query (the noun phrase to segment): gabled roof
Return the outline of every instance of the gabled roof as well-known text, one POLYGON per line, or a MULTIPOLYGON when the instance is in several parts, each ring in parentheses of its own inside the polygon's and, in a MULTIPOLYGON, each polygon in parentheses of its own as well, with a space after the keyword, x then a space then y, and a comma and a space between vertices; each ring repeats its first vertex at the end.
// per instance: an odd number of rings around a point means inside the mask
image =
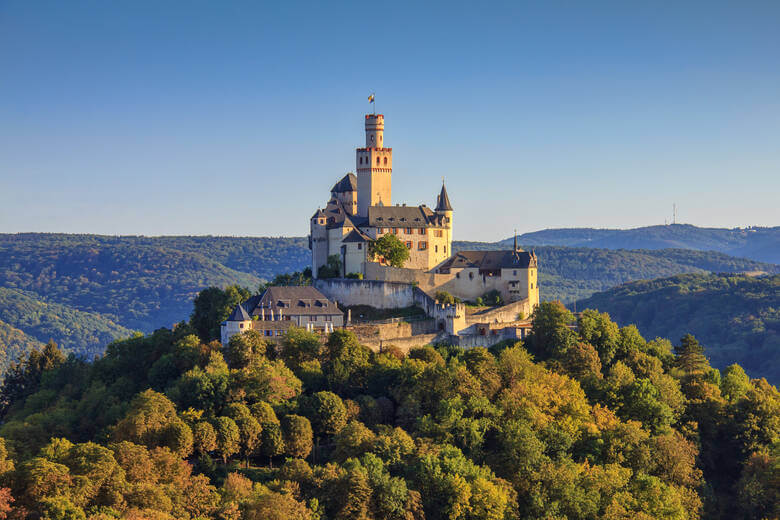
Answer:
POLYGON ((313 219, 323 217, 325 217, 325 213, 321 210, 323 209, 318 209, 316 213, 310 218, 313 219))
POLYGON ((341 179, 340 181, 335 184, 331 190, 331 193, 343 193, 348 192, 357 191, 357 179, 355 175, 350 172, 341 179))
POLYGON ((427 227, 434 223, 432 219, 433 213, 430 209, 424 206, 370 206, 368 209, 368 220, 367 225, 374 227, 405 227, 416 228, 427 227))
POLYGON ((312 286, 275 286, 269 288, 259 297, 254 297, 246 302, 253 300, 250 312, 253 316, 261 316, 261 307, 266 317, 273 311, 276 316, 281 311, 283 315, 293 316, 300 315, 344 315, 335 302, 328 300, 326 296, 312 286))
POLYGON ((242 305, 243 304, 238 304, 234 309, 226 321, 235 321, 233 322, 247 321, 251 320, 251 318, 242 305))
POLYGON ((442 188, 440 193, 437 199, 437 205, 435 209, 437 211, 452 211, 453 209, 450 203, 446 189, 443 183, 442 188))
POLYGON ((451 257, 438 267, 439 270, 448 270, 452 268, 477 268, 481 271, 491 271, 499 269, 524 269, 537 266, 536 255, 525 251, 497 250, 499 251, 461 251, 451 257))
POLYGON ((356 228, 351 231, 346 237, 342 239, 342 243, 366 242, 373 240, 369 236, 361 232, 356 228))

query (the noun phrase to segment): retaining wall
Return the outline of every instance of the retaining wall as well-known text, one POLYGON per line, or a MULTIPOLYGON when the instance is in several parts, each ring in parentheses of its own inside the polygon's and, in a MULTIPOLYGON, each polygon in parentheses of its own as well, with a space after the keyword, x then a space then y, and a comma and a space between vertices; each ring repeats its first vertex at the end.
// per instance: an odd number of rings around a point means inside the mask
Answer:
POLYGON ((415 303, 413 291, 413 286, 407 283, 370 280, 338 279, 316 279, 313 283, 314 287, 331 300, 335 300, 345 306, 366 305, 380 309, 389 309, 409 307, 415 303))

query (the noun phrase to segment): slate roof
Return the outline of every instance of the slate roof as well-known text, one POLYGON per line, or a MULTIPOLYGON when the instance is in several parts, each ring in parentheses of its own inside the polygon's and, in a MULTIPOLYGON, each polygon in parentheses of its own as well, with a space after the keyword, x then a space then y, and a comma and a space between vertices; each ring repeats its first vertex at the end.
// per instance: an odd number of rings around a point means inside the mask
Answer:
POLYGON ((446 189, 443 183, 442 188, 440 193, 437 199, 437 205, 435 209, 437 211, 454 211, 450 203, 446 189))
POLYGON ((254 299, 252 307, 246 306, 251 309, 250 314, 254 316, 261 314, 261 306, 264 310, 266 315, 272 310, 275 316, 281 310, 283 315, 295 316, 300 315, 344 315, 335 302, 328 300, 326 296, 312 286, 274 286, 267 289, 261 296, 248 300, 247 303, 254 299))
POLYGON ((368 242, 372 240, 369 236, 363 233, 356 229, 353 229, 346 237, 342 239, 342 243, 364 242, 368 242))
POLYGON ((335 184, 331 190, 331 193, 343 193, 348 192, 357 191, 357 179, 355 175, 350 172, 341 179, 340 181, 335 184))
POLYGON ((238 304, 229 316, 226 321, 247 321, 251 320, 251 318, 242 305, 238 304))
POLYGON ((368 209, 368 220, 367 225, 374 227, 404 227, 419 228, 426 227, 436 223, 435 215, 430 209, 425 206, 370 206, 368 209))
POLYGON ((452 268, 478 268, 480 272, 494 271, 500 269, 523 269, 537 266, 536 254, 523 251, 500 250, 498 251, 460 251, 451 257, 438 267, 439 271, 447 271, 452 268))

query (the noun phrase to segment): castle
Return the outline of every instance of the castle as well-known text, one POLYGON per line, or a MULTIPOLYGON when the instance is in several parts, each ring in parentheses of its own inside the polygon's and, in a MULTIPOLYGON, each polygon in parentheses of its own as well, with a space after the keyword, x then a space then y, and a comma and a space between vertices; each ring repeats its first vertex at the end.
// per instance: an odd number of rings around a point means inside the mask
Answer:
MULTIPOLYGON (((504 302, 527 301, 524 314, 528 315, 539 302, 536 254, 518 248, 516 243, 513 250, 495 251, 461 251, 456 254, 452 252, 453 208, 443 182, 433 210, 424 204, 413 206, 392 203, 392 148, 384 147, 384 115, 368 113, 365 117, 365 146, 356 150, 356 175, 348 173, 332 187, 325 209, 317 209, 310 221, 310 244, 313 276, 318 279, 322 268, 327 266, 329 258, 337 257, 340 273, 328 273, 332 278, 360 278, 364 280, 413 284, 430 295, 443 291, 465 300, 473 301, 492 291, 498 292, 504 302), (394 234, 406 245, 410 254, 402 269, 385 265, 382 258, 372 258, 369 253, 369 243, 386 234, 394 234)), ((327 284, 319 283, 318 288, 328 295, 327 284)), ((381 301, 371 301, 371 306, 381 306, 381 301)))
POLYGON ((237 306, 222 326, 222 342, 227 343, 232 335, 252 329, 277 342, 290 326, 304 326, 309 330, 326 333, 344 325, 363 332, 360 336, 362 344, 381 350, 384 341, 406 349, 439 341, 466 347, 491 345, 499 341, 523 338, 530 328, 529 318, 539 303, 538 263, 535 253, 521 250, 515 241, 513 249, 485 251, 452 251, 453 208, 443 182, 433 210, 425 205, 392 204, 392 148, 384 147, 384 115, 368 113, 365 117, 365 146, 356 150, 356 174, 348 173, 333 185, 325 209, 319 208, 310 219, 310 244, 313 287, 273 287, 237 306), (338 305, 344 307, 367 306, 379 309, 419 308, 427 320, 411 323, 399 322, 364 324, 352 323, 349 312, 344 316, 338 305), (409 249, 409 257, 401 267, 394 267, 369 252, 370 243, 387 234, 395 235, 409 249), (476 305, 490 298, 492 306, 476 305))
POLYGON ((434 211, 425 205, 411 206, 404 204, 392 205, 392 148, 383 147, 384 117, 381 113, 365 115, 365 146, 356 150, 356 175, 348 173, 332 187, 325 209, 318 209, 310 220, 310 248, 312 252, 312 273, 316 279, 321 268, 327 265, 328 257, 339 257, 342 277, 352 273, 366 276, 366 263, 373 261, 368 255, 368 244, 386 234, 392 233, 405 243, 410 253, 406 268, 428 270, 447 259, 451 254, 453 210, 443 183, 434 211))

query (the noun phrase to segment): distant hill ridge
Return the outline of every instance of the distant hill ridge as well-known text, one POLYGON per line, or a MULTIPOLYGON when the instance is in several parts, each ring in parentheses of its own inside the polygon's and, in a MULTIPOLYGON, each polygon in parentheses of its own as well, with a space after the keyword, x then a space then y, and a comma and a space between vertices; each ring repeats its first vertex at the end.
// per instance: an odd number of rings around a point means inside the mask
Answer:
MULTIPOLYGON (((523 234, 518 237, 521 243, 536 245, 550 245, 612 249, 660 249, 675 248, 722 252, 734 256, 744 257, 763 262, 780 263, 780 227, 759 227, 727 229, 723 228, 702 228, 687 224, 674 224, 643 227, 631 229, 610 229, 576 228, 550 229, 523 234)), ((504 244, 511 244, 513 237, 500 241, 504 244)))
MULTIPOLYGON (((0 320, 8 326, 0 338, 0 350, 10 352, 27 349, 31 344, 55 339, 68 349, 89 356, 100 353, 110 338, 127 335, 132 329, 148 332, 188 319, 194 296, 204 287, 237 284, 256 291, 262 280, 270 280, 277 274, 298 271, 309 265, 309 251, 304 237, 115 236, 24 233, 20 234, 0 234, 0 288, 6 289, 0 301, 0 320), (37 316, 36 320, 25 318, 29 313, 37 316)), ((541 246, 535 248, 540 262, 540 288, 542 298, 571 302, 628 281, 664 277, 682 273, 762 271, 769 273, 780 273, 780 266, 717 253, 687 250, 647 250, 637 251, 541 246)), ((476 242, 454 242, 454 250, 507 248, 507 244, 476 242)))
POLYGON ((753 377, 765 377, 773 384, 780 384, 780 275, 755 277, 725 274, 684 274, 666 278, 626 283, 577 302, 577 309, 593 308, 608 313, 621 327, 634 323, 645 337, 666 337, 676 342, 686 333, 692 333, 707 348, 706 353, 715 368, 724 369, 728 364, 739 363, 753 377))

